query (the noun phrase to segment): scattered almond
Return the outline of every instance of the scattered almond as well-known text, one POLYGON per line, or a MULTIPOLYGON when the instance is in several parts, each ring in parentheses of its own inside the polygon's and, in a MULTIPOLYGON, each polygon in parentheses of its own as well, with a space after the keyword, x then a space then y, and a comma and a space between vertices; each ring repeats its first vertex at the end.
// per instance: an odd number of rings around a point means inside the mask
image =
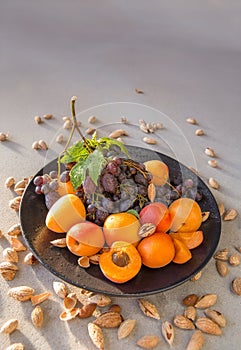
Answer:
POLYGON ((225 211, 225 208, 223 203, 219 203, 221 204, 218 204, 219 212, 221 217, 222 217, 225 211))
POLYGON ((64 142, 64 136, 61 132, 61 134, 57 135, 56 140, 56 142, 60 144, 64 142))
POLYGON ((14 210, 17 211, 19 210, 22 197, 20 196, 18 196, 14 198, 9 201, 9 208, 14 210))
POLYGON ((217 258, 216 263, 216 268, 220 276, 225 277, 227 275, 228 271, 228 266, 226 262, 221 260, 218 260, 217 258))
POLYGON ((7 140, 8 139, 8 135, 6 133, 0 132, 0 142, 3 142, 7 140))
POLYGON ((91 316, 96 309, 97 305, 96 303, 91 303, 84 305, 79 311, 78 317, 79 316, 81 318, 87 318, 91 316))
POLYGON ((191 278, 191 281, 195 282, 196 281, 200 279, 202 275, 202 271, 201 270, 191 278))
POLYGON ((104 336, 101 328, 95 324, 91 322, 88 325, 88 332, 91 340, 96 347, 96 348, 100 350, 104 350, 104 336))
POLYGON ((210 147, 207 147, 204 152, 205 152, 205 154, 211 157, 215 157, 216 155, 214 149, 210 147))
MULTIPOLYGON (((99 294, 95 294, 88 297, 88 302, 93 302, 97 304, 97 306, 102 307, 108 306, 111 302, 110 296, 109 298, 107 295, 99 294)), ((89 293, 88 290, 87 293, 89 293)))
POLYGON ((120 340, 127 337, 131 333, 135 326, 136 322, 136 320, 131 319, 127 319, 121 323, 118 329, 117 335, 119 340, 120 340))
POLYGON ((153 234, 154 232, 155 234, 156 229, 156 225, 151 223, 146 223, 144 224, 140 227, 140 228, 138 232, 138 235, 142 238, 147 237, 153 234))
POLYGON ((19 239, 15 237, 10 237, 10 242, 12 249, 13 249, 18 252, 23 251, 25 251, 27 249, 19 239))
POLYGON ((174 337, 174 329, 172 325, 169 321, 166 321, 162 323, 162 334, 167 343, 171 346, 173 345, 174 337))
POLYGON ((42 118, 38 115, 37 114, 34 118, 35 123, 38 124, 42 123, 42 118))
POLYGON ((67 247, 66 239, 65 237, 63 238, 59 238, 49 242, 51 243, 49 244, 53 244, 51 245, 61 248, 63 248, 67 247))
POLYGON ((5 280, 10 281, 14 279, 15 275, 18 270, 18 267, 16 265, 9 261, 5 261, 0 263, 0 272, 2 276, 5 280))
POLYGON ((39 142, 38 143, 41 150, 48 150, 48 148, 47 143, 43 140, 39 140, 39 142))
POLYGON ((147 316, 158 320, 160 319, 160 316, 155 305, 151 303, 145 299, 141 298, 142 299, 138 299, 138 303, 142 312, 147 316))
POLYGON ((208 308, 216 303, 217 299, 217 295, 215 294, 206 294, 199 298, 195 305, 193 305, 197 308, 202 309, 208 308))
POLYGON ((121 313, 121 307, 117 304, 114 304, 110 305, 110 306, 108 310, 108 312, 116 312, 121 313))
POLYGON ((191 320, 191 321, 195 321, 197 314, 197 312, 194 306, 188 306, 184 311, 184 316, 191 320))
POLYGON ((159 338, 157 336, 153 335, 147 335, 143 336, 138 340, 136 344, 140 347, 146 349, 152 349, 157 346, 159 342, 159 338))
POLYGON ((121 315, 119 313, 115 312, 106 312, 97 317, 96 319, 93 323, 101 327, 108 328, 114 328, 119 327, 122 321, 123 320, 121 315))
POLYGON ((92 124, 96 122, 97 119, 96 118, 94 115, 90 116, 88 119, 88 123, 92 124))
POLYGON ((64 299, 64 308, 67 310, 71 310, 76 307, 77 301, 77 297, 76 293, 69 293, 64 299))
POLYGON ((39 306, 36 306, 33 310, 31 314, 31 319, 34 326, 39 329, 39 327, 40 329, 43 323, 43 312, 42 308, 38 305, 39 306))
POLYGON ((21 343, 14 343, 10 345, 4 350, 24 350, 24 345, 21 343))
POLYGON ((68 119, 64 121, 63 128, 68 130, 69 129, 73 128, 72 127, 72 121, 69 119, 68 119))
POLYGON ((222 333, 222 332, 220 328, 217 323, 216 323, 210 319, 206 317, 200 317, 196 320, 195 324, 198 329, 205 333, 216 335, 221 335, 222 333))
POLYGON ((191 117, 187 118, 186 120, 189 124, 196 125, 197 124, 197 120, 195 118, 191 117))
POLYGON ((115 139, 122 136, 128 136, 127 132, 123 129, 118 129, 114 131, 109 134, 109 138, 113 138, 115 139))
POLYGON ((64 283, 56 281, 54 281, 53 284, 53 288, 55 292, 60 298, 64 299, 67 295, 68 293, 66 285, 64 283))
POLYGON ((208 160, 208 165, 214 168, 216 168, 218 163, 217 164, 217 160, 211 159, 213 160, 208 160))
POLYGON ((38 141, 34 141, 32 144, 32 149, 38 150, 41 149, 41 148, 38 141))
POLYGON ((226 325, 226 320, 222 313, 219 312, 219 311, 212 309, 208 309, 204 311, 207 317, 208 317, 216 323, 221 327, 225 327, 226 325))
POLYGON ((59 317, 61 321, 69 321, 73 319, 78 316, 79 312, 79 308, 74 308, 70 310, 66 310, 61 313, 59 317))
POLYGON ((53 118, 53 115, 51 114, 44 114, 43 117, 44 119, 49 120, 53 118))
POLYGON ((157 144, 157 140, 153 138, 147 137, 145 137, 142 139, 145 143, 150 144, 152 145, 157 144))
POLYGON ((182 304, 186 306, 194 306, 196 303, 198 299, 198 296, 195 294, 190 294, 188 295, 182 300, 182 304))
POLYGON ((9 262, 16 263, 18 262, 18 253, 12 248, 8 247, 4 249, 2 255, 3 253, 3 258, 4 260, 9 262))
POLYGON ((216 180, 212 177, 210 177, 209 180, 209 184, 212 188, 217 189, 221 188, 220 187, 220 184, 216 181, 218 180, 216 180))
POLYGON ((229 250, 227 248, 223 248, 225 249, 219 250, 215 253, 213 257, 216 259, 224 261, 227 261, 228 259, 229 250))
POLYGON ((37 295, 35 295, 31 296, 31 299, 32 305, 36 306, 37 305, 41 303, 47 299, 53 294, 49 292, 45 292, 37 295))
POLYGON ((77 262, 79 266, 83 268, 87 268, 90 267, 90 260, 88 256, 83 256, 79 258, 78 258, 77 262))
POLYGON ((203 129, 198 129, 195 131, 195 135, 200 136, 204 135, 204 133, 203 129))
POLYGON ((144 91, 141 90, 137 88, 135 88, 135 92, 138 94, 144 94, 144 91))
POLYGON ((32 265, 36 263, 37 261, 36 257, 32 254, 34 253, 32 253, 31 252, 27 254, 24 258, 24 263, 28 265, 32 265))
POLYGON ((240 255, 236 253, 237 254, 233 254, 229 257, 229 261, 230 265, 234 266, 238 266, 240 263, 240 255))
POLYGON ((234 292, 235 293, 240 296, 241 296, 241 278, 239 277, 235 278, 232 282, 232 288, 234 292))
POLYGON ((95 128, 87 128, 85 132, 87 135, 93 135, 96 130, 95 128))
POLYGON ((183 315, 180 314, 175 316, 173 321, 176 327, 183 329, 195 329, 195 327, 192 321, 183 315))
POLYGON ((6 188, 10 188, 15 184, 15 180, 14 177, 8 177, 5 182, 5 186, 6 188))
POLYGON ((30 287, 26 286, 17 286, 19 287, 14 287, 10 289, 9 288, 8 295, 9 296, 17 300, 22 302, 31 299, 31 297, 34 293, 34 289, 30 287))
POLYGON ((237 217, 238 213, 237 213, 236 209, 232 209, 234 208, 228 210, 224 213, 223 218, 224 221, 229 221, 233 220, 237 217))
POLYGON ((203 346, 204 338, 203 340, 203 335, 202 331, 198 330, 195 330, 191 337, 187 346, 186 350, 200 350, 203 346))
POLYGON ((18 324, 18 320, 16 319, 11 319, 9 320, 3 324, 3 325, 0 330, 0 333, 4 333, 9 334, 11 333, 17 328, 18 324))

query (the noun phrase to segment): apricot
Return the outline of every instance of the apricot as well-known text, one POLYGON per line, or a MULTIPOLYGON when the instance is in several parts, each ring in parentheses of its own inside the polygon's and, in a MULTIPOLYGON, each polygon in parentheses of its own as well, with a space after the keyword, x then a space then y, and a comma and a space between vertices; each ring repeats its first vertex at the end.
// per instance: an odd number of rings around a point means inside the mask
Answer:
POLYGON ((192 257, 192 255, 190 251, 186 245, 180 240, 172 237, 175 249, 175 255, 172 261, 175 263, 179 264, 183 264, 190 260, 192 257))
POLYGON ((156 231, 167 232, 169 229, 171 225, 171 218, 168 207, 163 204, 163 203, 159 202, 155 202, 149 204, 143 208, 140 212, 140 222, 141 224, 148 223, 152 223, 156 225, 156 231))
POLYGON ((144 162, 144 164, 147 171, 151 173, 153 177, 152 179, 152 183, 157 186, 161 186, 165 185, 169 177, 169 170, 167 165, 163 162, 159 160, 151 160, 144 162))
POLYGON ((134 245, 127 242, 119 241, 115 241, 112 245, 109 251, 104 252, 100 256, 99 265, 101 270, 105 277, 113 282, 118 283, 124 283, 128 281, 137 275, 141 268, 142 262, 140 255, 134 245))
POLYGON ((197 247, 202 243, 204 238, 203 231, 199 230, 200 231, 188 232, 180 232, 170 233, 170 236, 173 238, 179 239, 181 241, 189 248, 187 249, 193 249, 197 247))
POLYGON ((86 217, 86 211, 83 203, 80 198, 73 194, 66 194, 58 199, 53 205, 50 209, 46 217, 46 226, 51 230, 55 232, 61 233, 66 232, 70 229, 70 227, 77 223, 84 221, 86 217))
POLYGON ((140 239, 138 233, 140 226, 139 220, 132 214, 125 212, 121 212, 119 213, 115 213, 108 216, 105 221, 103 226, 103 230, 106 242, 109 247, 116 241, 122 241, 130 243, 136 245, 140 239))
POLYGON ((103 247, 105 242, 103 232, 101 227, 89 221, 87 221, 76 224, 69 229, 66 236, 66 241, 68 249, 74 254, 78 256, 90 256, 96 254, 103 247))
POLYGON ((74 189, 71 181, 65 182, 65 183, 60 181, 59 180, 58 185, 59 186, 57 192, 58 192, 60 196, 62 196, 66 194, 75 194, 76 191, 74 189))
POLYGON ((143 238, 139 244, 137 248, 138 251, 141 256, 143 264, 151 268, 159 268, 164 266, 170 263, 173 259, 175 255, 175 250, 173 241, 169 235, 169 234, 162 232, 156 232, 150 236, 143 238))
POLYGON ((181 232, 192 232, 198 230, 202 222, 202 213, 200 207, 197 202, 192 199, 188 198, 180 198, 171 203, 169 207, 169 211, 171 216, 171 225, 170 229, 174 232, 180 231, 181 232))

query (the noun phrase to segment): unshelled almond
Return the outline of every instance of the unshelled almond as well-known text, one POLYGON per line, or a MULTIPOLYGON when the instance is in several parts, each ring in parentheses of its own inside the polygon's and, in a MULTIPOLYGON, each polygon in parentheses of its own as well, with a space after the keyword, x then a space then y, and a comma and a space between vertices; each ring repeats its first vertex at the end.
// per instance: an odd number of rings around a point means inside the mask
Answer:
POLYGON ((3 324, 3 325, 0 330, 0 333, 4 333, 9 334, 11 333, 17 328, 18 324, 18 320, 16 319, 11 319, 9 320, 3 324))
POLYGON ((9 261, 5 261, 0 263, 0 272, 2 276, 5 280, 9 281, 13 280, 15 276, 18 269, 18 267, 11 262, 9 261))
POLYGON ((153 138, 148 137, 144 137, 142 140, 146 143, 152 145, 153 145, 157 144, 157 140, 153 138))
POLYGON ((17 300, 22 302, 25 301, 29 300, 34 293, 34 289, 30 287, 26 286, 17 286, 19 287, 14 287, 10 289, 9 288, 8 295, 9 296, 17 300))
POLYGON ((8 134, 4 133, 5 132, 0 132, 0 142, 3 142, 7 140, 8 138, 8 134))
POLYGON ((18 197, 15 197, 9 201, 9 208, 14 210, 17 211, 19 210, 22 198, 21 196, 16 196, 18 197))
POLYGON ((22 234, 20 223, 18 223, 13 225, 8 229, 7 234, 10 236, 18 236, 22 234))
MULTIPOLYGON (((103 307, 107 306, 111 304, 111 300, 109 296, 102 294, 93 294, 95 295, 90 295, 88 298, 88 302, 93 302, 97 304, 97 306, 102 307, 103 307)), ((87 297, 90 292, 87 291, 87 297)))
POLYGON ((223 216, 223 220, 225 221, 229 221, 233 220, 237 217, 238 213, 237 210, 232 208, 232 209, 227 210, 224 214, 223 216))
POLYGON ((194 125, 198 124, 197 123, 197 120, 195 119, 196 118, 190 117, 186 119, 187 123, 194 125))
POLYGON ((18 262, 18 253, 12 248, 8 247, 4 249, 2 255, 4 260, 9 262, 16 263, 18 262))
POLYGON ((194 329, 195 327, 192 321, 183 315, 179 314, 174 317, 173 321, 176 327, 183 329, 194 329))
POLYGON ((203 346, 204 341, 203 336, 203 335, 202 331, 199 330, 195 330, 191 337, 187 346, 186 350, 200 350, 203 346))
POLYGON ((67 296, 68 292, 66 285, 63 283, 58 281, 54 281, 53 284, 53 288, 55 292, 59 297, 63 299, 67 296))
POLYGON ((174 337, 174 329, 172 325, 169 321, 166 321, 162 323, 162 334, 167 343, 171 346, 173 345, 174 337))
POLYGON ((221 327, 225 327, 226 325, 226 320, 223 314, 216 310, 212 309, 207 309, 203 312, 205 312, 205 315, 211 319, 221 327))
POLYGON ((159 337, 158 337, 155 335, 147 335, 143 336, 138 340, 136 344, 140 347, 146 349, 152 349, 158 345, 159 341, 159 337))
POLYGON ((91 322, 88 325, 88 332, 91 340, 96 347, 96 348, 100 350, 104 350, 104 336, 101 328, 97 325, 91 322))
POLYGON ((224 248, 224 249, 219 250, 215 253, 213 257, 216 259, 224 261, 227 261, 228 260, 228 256, 229 252, 228 248, 224 248))
POLYGON ((236 277, 232 282, 232 288, 234 292, 234 293, 240 296, 241 296, 241 279, 240 277, 236 277))
POLYGON ((39 329, 39 327, 40 329, 43 323, 43 319, 44 317, 43 315, 43 311, 42 309, 38 304, 33 310, 31 314, 31 319, 34 326, 39 329))
POLYGON ((28 265, 32 265, 36 263, 37 263, 37 258, 33 255, 34 254, 30 252, 30 253, 27 254, 24 258, 24 263, 28 265))
POLYGON ((221 188, 220 187, 220 185, 217 180, 216 180, 212 177, 210 177, 209 180, 209 184, 212 188, 217 189, 221 188))
POLYGON ((131 333, 134 328, 136 324, 136 320, 132 319, 127 319, 121 323, 118 329, 117 335, 119 340, 122 339, 126 338, 131 333))
POLYGON ((44 119, 49 120, 53 118, 53 115, 51 114, 44 114, 43 117, 44 119))
POLYGON ((228 266, 226 262, 221 260, 216 260, 216 268, 220 276, 225 277, 227 275, 228 271, 228 266))
POLYGON ((219 211, 221 218, 225 212, 225 208, 223 203, 219 203, 218 206, 219 211))
POLYGON ((140 227, 140 228, 138 232, 138 235, 142 238, 147 237, 155 233, 156 229, 156 225, 152 223, 146 223, 144 224, 140 227))
POLYGON ((184 316, 191 320, 191 321, 195 321, 197 314, 197 312, 194 306, 188 306, 184 311, 184 316))
POLYGON ((229 260, 230 265, 234 266, 238 266, 240 263, 240 259, 241 259, 239 254, 235 253, 237 254, 234 254, 230 255, 229 260))
POLYGON ((60 144, 64 142, 64 136, 61 132, 61 134, 57 135, 56 140, 56 142, 60 144))
POLYGON ((216 168, 218 165, 217 160, 213 159, 209 160, 208 161, 208 165, 214 168, 216 168))
POLYGON ((96 122, 97 118, 93 115, 88 118, 88 123, 92 124, 96 122))
POLYGON ((41 140, 38 141, 38 143, 40 147, 41 150, 48 150, 48 146, 46 142, 45 141, 41 139, 41 140))
POLYGON ((216 323, 210 319, 206 317, 200 317, 196 320, 195 324, 198 329, 205 333, 216 335, 221 335, 222 333, 222 332, 220 328, 217 323, 216 323))
POLYGON ((160 316, 158 311, 155 305, 147 300, 143 298, 139 298, 141 299, 138 299, 138 303, 142 312, 147 316, 155 319, 160 320, 160 316))
POLYGON ((5 186, 6 188, 10 188, 15 184, 15 180, 14 177, 10 176, 12 177, 8 177, 5 181, 5 186))
POLYGON ((51 243, 52 245, 60 248, 64 248, 67 247, 66 238, 64 237, 65 238, 60 238, 50 241, 50 245, 51 243))
POLYGON ((119 313, 115 312, 106 312, 97 317, 96 319, 93 323, 101 327, 108 328, 114 328, 119 327, 121 323, 123 320, 122 316, 119 313))
POLYGON ((128 136, 128 133, 123 129, 118 129, 114 131, 109 134, 109 138, 113 138, 115 139, 122 136, 128 136))
POLYGON ((205 152, 205 154, 211 157, 215 157, 216 155, 214 149, 210 147, 207 147, 204 152, 205 152))
POLYGON ((38 115, 37 114, 34 118, 35 123, 37 124, 41 124, 42 122, 42 118, 38 115))
POLYGON ((204 133, 203 129, 198 129, 195 131, 195 135, 200 136, 204 135, 204 133))
POLYGON ((10 345, 4 350, 24 350, 24 345, 21 343, 14 343, 10 345))
POLYGON ((18 252, 23 251, 25 251, 27 249, 23 243, 17 238, 13 236, 10 237, 10 242, 12 249, 13 249, 18 252))
POLYGON ((208 308, 212 306, 216 303, 217 299, 217 295, 215 294, 208 294, 201 296, 198 300, 194 306, 197 308, 202 309, 208 308))

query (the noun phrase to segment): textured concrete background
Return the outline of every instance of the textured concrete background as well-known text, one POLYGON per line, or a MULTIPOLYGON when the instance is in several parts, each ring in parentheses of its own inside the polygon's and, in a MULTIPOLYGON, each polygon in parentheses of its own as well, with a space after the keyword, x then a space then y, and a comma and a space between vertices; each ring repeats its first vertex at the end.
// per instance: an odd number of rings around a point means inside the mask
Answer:
MULTIPOLYGON (((157 109, 168 115, 173 123, 166 131, 167 148, 175 151, 180 148, 180 142, 188 143, 193 152, 197 168, 205 181, 211 176, 216 178, 222 186, 219 191, 212 190, 218 202, 223 202, 226 208, 235 208, 240 212, 240 164, 241 57, 241 5, 239 1, 153 1, 149 2, 141 1, 41 1, 13 1, 0 2, 0 131, 9 133, 9 141, 0 144, 1 173, 0 228, 4 234, 0 241, 0 254, 9 244, 6 232, 10 226, 18 221, 18 215, 8 209, 8 201, 13 197, 12 193, 4 188, 5 179, 11 175, 17 179, 34 174, 48 161, 54 158, 61 148, 52 141, 62 125, 62 117, 69 114, 69 100, 72 95, 78 95, 78 112, 103 103, 126 101, 143 104, 157 109), (205 147, 213 147, 218 155, 219 168, 213 169, 206 164, 208 159, 204 152, 205 147), (31 150, 32 142, 41 138, 51 145, 51 150, 47 154, 31 150), (195 117, 206 134, 202 137, 194 136, 195 127, 186 123, 186 117, 195 117), (52 112, 56 118, 41 125, 34 124, 34 116, 52 112), (135 94, 134 88, 142 89, 145 94, 135 94), (181 131, 182 137, 176 137, 177 130, 181 131)), ((132 335, 123 341, 117 341, 116 330, 104 330, 106 349, 135 349, 137 339, 146 334, 155 334, 161 337, 158 349, 169 349, 161 335, 161 322, 167 320, 172 321, 175 314, 184 312, 180 300, 190 292, 200 295, 217 292, 218 300, 215 307, 227 317, 227 326, 220 337, 204 335, 204 349, 237 349, 240 339, 240 298, 231 291, 231 283, 234 277, 241 276, 240 266, 230 267, 227 277, 222 278, 217 274, 213 258, 204 269, 201 279, 195 282, 190 281, 174 289, 146 298, 156 304, 161 316, 160 321, 150 319, 141 314, 135 299, 112 298, 112 302, 121 304, 123 317, 137 319, 137 325, 132 335)), ((0 302, 0 326, 9 318, 19 319, 19 329, 10 335, 0 334, 0 348, 4 349, 12 342, 23 342, 26 350, 71 349, 94 349, 86 330, 87 321, 75 320, 68 323, 61 322, 58 317, 62 309, 62 301, 55 295, 41 305, 44 311, 44 326, 39 330, 34 329, 30 317, 32 306, 28 303, 19 303, 6 296, 10 286, 30 285, 39 293, 49 290, 53 292, 52 283, 56 278, 39 264, 33 267, 25 266, 22 261, 26 253, 19 253, 19 271, 12 282, 1 279, 0 302)), ((229 248, 231 253, 235 251, 234 246, 241 245, 240 215, 235 221, 223 223, 219 248, 229 248)), ((185 349, 192 332, 175 329, 174 349, 185 349)), ((114 122, 121 117, 108 112, 101 119, 102 123, 114 122)), ((132 122, 137 123, 139 118, 133 113, 132 122)))

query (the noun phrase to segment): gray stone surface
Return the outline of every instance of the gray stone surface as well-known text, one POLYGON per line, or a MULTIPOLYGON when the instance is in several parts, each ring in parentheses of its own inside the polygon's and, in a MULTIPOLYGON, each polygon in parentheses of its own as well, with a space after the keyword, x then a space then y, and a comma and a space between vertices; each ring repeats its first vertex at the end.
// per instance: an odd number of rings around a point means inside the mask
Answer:
MULTIPOLYGON (((0 8, 0 96, 1 100, 0 117, 0 131, 9 133, 9 141, 0 144, 1 174, 0 228, 4 235, 0 240, 0 252, 9 245, 7 231, 11 225, 18 222, 18 215, 8 208, 8 202, 14 194, 3 187, 7 177, 13 176, 18 180, 34 174, 62 150, 54 141, 62 125, 62 117, 69 114, 69 100, 72 95, 78 95, 77 107, 79 112, 104 103, 115 102, 129 102, 146 105, 159 110, 169 117, 161 116, 165 127, 159 141, 162 152, 181 158, 188 167, 193 161, 205 182, 210 177, 215 177, 221 186, 219 191, 212 190, 218 203, 223 202, 226 208, 236 208, 240 214, 240 179, 241 165, 240 161, 241 143, 240 139, 241 81, 241 6, 239 1, 154 1, 150 2, 140 1, 45 1, 1 1, 0 8), (214 169, 207 164, 208 158, 204 153, 205 147, 212 147, 217 152, 219 168, 214 169), (45 139, 51 149, 46 153, 32 150, 31 146, 34 140, 45 139), (199 137, 195 135, 196 126, 187 124, 186 117, 195 117, 206 135, 199 137), (37 126, 34 121, 34 116, 53 112, 54 119, 37 126), (135 87, 143 90, 145 94, 135 94, 135 87)), ((183 312, 182 298, 191 292, 200 295, 217 292, 218 298, 215 308, 227 317, 227 326, 220 337, 204 334, 204 349, 237 349, 240 341, 240 297, 231 292, 231 283, 234 277, 241 276, 240 266, 230 267, 227 277, 222 278, 217 274, 213 258, 203 270, 202 278, 195 282, 189 281, 171 290, 147 297, 151 301, 155 303, 161 315, 160 322, 141 315, 136 299, 112 297, 112 301, 121 305, 123 317, 137 319, 136 330, 126 339, 118 342, 116 330, 104 330, 106 349, 136 349, 135 343, 144 334, 155 334, 161 337, 157 349, 169 349, 161 334, 161 323, 166 320, 172 321, 175 314, 183 312)), ((59 315, 62 310, 62 302, 54 293, 49 300, 43 303, 44 325, 39 331, 32 326, 30 315, 33 308, 30 302, 20 303, 6 296, 10 287, 21 285, 31 285, 36 292, 53 291, 52 282, 58 279, 40 265, 30 267, 23 264, 25 252, 20 252, 19 270, 14 280, 9 282, 1 279, 0 300, 0 326, 8 319, 16 317, 19 321, 18 330, 9 336, 0 334, 0 348, 4 349, 12 342, 23 342, 26 350, 71 349, 91 350, 95 348, 88 337, 86 327, 89 320, 74 320, 66 323, 59 320, 59 315)), ((240 215, 235 221, 223 223, 221 239, 218 248, 229 248, 231 252, 235 252, 234 246, 241 246, 240 215)), ((125 111, 130 121, 137 125, 140 111, 136 108, 126 111, 121 108, 114 110, 109 107, 94 109, 99 119, 98 127, 118 121, 125 111)), ((185 349, 192 332, 175 329, 174 349, 185 349)), ((83 126, 87 127, 87 115, 91 114, 92 110, 82 114, 83 126)), ((144 113, 146 119, 152 121, 153 113, 144 113)), ((69 285, 70 290, 77 290, 69 285)))

